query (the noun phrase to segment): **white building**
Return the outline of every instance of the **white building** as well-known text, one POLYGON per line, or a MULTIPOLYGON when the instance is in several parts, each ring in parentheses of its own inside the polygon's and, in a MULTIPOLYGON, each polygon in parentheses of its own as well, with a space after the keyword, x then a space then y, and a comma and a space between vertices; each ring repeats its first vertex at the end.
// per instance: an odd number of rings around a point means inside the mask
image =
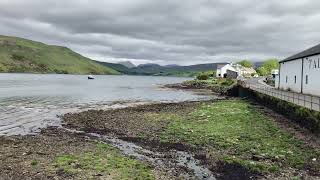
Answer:
POLYGON ((271 71, 271 75, 274 77, 278 75, 279 74, 279 70, 278 69, 274 69, 271 71))
POLYGON ((241 70, 241 74, 240 72, 241 76, 246 77, 252 77, 252 76, 257 74, 256 70, 255 69, 251 67, 252 68, 242 67, 241 70))
POLYGON ((226 78, 227 76, 227 71, 230 70, 228 71, 232 71, 236 72, 236 70, 231 63, 229 64, 221 64, 220 66, 220 63, 217 67, 216 73, 216 77, 226 78))
POLYGON ((278 79, 277 87, 281 89, 288 90, 301 93, 315 95, 320 97, 320 44, 316 46, 281 61, 280 60, 280 65, 278 79))
POLYGON ((228 72, 232 72, 232 78, 234 78, 234 74, 237 73, 237 77, 241 76, 244 77, 251 77, 252 74, 256 74, 256 71, 252 68, 248 68, 244 67, 239 64, 234 64, 230 63, 228 64, 222 64, 217 66, 216 75, 218 77, 227 78, 228 76, 228 72))

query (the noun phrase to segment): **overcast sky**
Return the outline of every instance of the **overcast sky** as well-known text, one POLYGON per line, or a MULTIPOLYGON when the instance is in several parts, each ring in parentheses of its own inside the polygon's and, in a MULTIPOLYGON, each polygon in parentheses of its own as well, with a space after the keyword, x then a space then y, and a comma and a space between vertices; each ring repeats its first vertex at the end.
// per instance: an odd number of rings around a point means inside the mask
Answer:
POLYGON ((320 43, 320 0, 269 0, 265 1, 257 0, 0 0, 0 34, 23 37, 47 43, 66 46, 84 55, 93 59, 112 62, 125 60, 129 60, 137 64, 150 62, 162 64, 192 64, 214 62, 236 61, 238 59, 251 59, 257 61, 267 58, 275 57, 281 59, 294 54, 309 47, 320 43))

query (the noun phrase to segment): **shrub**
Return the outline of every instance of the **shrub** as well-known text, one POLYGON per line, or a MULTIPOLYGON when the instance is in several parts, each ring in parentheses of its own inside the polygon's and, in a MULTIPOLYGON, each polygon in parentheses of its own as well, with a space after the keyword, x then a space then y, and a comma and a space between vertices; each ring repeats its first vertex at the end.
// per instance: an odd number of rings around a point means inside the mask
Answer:
POLYGON ((261 76, 265 76, 271 74, 271 71, 274 69, 278 69, 279 67, 279 60, 277 59, 268 59, 270 60, 266 60, 262 65, 262 66, 257 69, 257 73, 261 76))
POLYGON ((233 80, 229 78, 228 79, 224 79, 226 80, 222 82, 221 85, 226 86, 232 86, 230 85, 234 84, 234 80, 233 80))
POLYGON ((196 79, 197 78, 199 80, 208 80, 209 79, 209 75, 205 74, 202 73, 202 74, 197 75, 196 79))
POLYGON ((64 70, 54 69, 53 71, 57 74, 68 74, 68 71, 64 70))
POLYGON ((12 58, 15 60, 23 60, 26 58, 22 55, 18 54, 12 54, 12 58))

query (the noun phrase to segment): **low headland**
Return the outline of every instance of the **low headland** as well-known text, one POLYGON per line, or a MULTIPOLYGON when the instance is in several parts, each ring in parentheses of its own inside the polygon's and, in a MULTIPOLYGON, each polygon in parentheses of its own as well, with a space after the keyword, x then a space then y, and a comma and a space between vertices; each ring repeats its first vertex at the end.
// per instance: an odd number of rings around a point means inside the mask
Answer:
POLYGON ((233 79, 228 79, 222 78, 216 79, 218 78, 210 78, 206 79, 197 79, 181 82, 183 83, 169 84, 168 84, 163 87, 170 88, 178 89, 193 90, 209 90, 213 92, 214 93, 225 95, 226 95, 230 94, 231 90, 237 85, 237 81, 233 79))

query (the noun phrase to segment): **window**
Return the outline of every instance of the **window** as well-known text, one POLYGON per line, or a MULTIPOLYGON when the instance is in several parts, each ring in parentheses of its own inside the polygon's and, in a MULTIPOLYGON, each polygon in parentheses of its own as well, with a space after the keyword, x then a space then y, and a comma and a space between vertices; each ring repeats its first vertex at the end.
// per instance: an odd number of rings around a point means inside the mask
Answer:
POLYGON ((296 85, 297 79, 297 78, 298 77, 294 76, 294 81, 296 85))
POLYGON ((308 75, 306 75, 306 79, 305 80, 306 82, 304 83, 308 84, 308 75))
POLYGON ((288 76, 286 76, 286 83, 288 83, 288 76))

